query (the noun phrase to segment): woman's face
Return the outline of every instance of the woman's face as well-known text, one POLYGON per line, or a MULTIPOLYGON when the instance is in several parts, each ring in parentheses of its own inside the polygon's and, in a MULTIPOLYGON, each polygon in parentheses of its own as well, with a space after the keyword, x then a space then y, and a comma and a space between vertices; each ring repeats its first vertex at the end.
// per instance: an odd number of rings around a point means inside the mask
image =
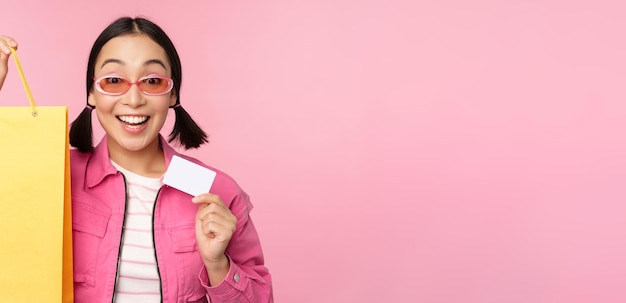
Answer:
MULTIPOLYGON (((131 85, 128 91, 119 95, 109 95, 97 90, 95 84, 87 99, 89 104, 96 107, 95 111, 102 126, 108 135, 109 152, 142 152, 158 147, 158 135, 165 122, 169 107, 174 105, 176 101, 176 92, 172 91, 161 95, 149 95, 144 93, 138 85, 131 85)), ((162 76, 171 77, 171 67, 164 49, 146 35, 140 34, 133 34, 116 37, 107 42, 101 50, 96 60, 94 74, 95 79, 110 75, 117 78, 125 78, 131 82, 135 82, 147 76, 162 76)), ((116 78, 111 82, 118 82, 116 78)))

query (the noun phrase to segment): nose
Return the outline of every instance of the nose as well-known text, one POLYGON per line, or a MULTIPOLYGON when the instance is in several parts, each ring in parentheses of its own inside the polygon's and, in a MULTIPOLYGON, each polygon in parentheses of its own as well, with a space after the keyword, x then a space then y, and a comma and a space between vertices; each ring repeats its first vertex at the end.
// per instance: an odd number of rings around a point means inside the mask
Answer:
POLYGON ((138 107, 146 103, 144 96, 144 95, 139 88, 138 84, 136 83, 132 83, 129 89, 126 93, 125 99, 127 104, 132 107, 138 107))

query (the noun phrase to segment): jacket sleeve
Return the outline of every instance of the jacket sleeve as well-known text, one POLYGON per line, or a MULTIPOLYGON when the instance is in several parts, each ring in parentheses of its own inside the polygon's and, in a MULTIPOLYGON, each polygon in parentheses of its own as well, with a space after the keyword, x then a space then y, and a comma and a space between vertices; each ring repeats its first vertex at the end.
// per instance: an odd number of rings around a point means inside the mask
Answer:
POLYGON ((230 261, 230 268, 228 273, 221 283, 214 286, 209 286, 209 277, 206 269, 203 265, 199 275, 201 283, 205 288, 211 303, 232 302, 238 302, 273 303, 271 276, 264 264, 264 259, 259 237, 249 214, 252 206, 248 196, 245 192, 241 191, 232 201, 229 207, 238 220, 236 230, 229 243, 226 253, 230 261))

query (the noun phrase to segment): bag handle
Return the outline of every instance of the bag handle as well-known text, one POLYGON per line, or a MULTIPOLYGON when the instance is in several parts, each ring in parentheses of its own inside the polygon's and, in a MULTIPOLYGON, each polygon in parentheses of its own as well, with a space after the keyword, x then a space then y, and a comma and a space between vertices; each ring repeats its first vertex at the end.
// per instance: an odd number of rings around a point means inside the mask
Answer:
POLYGON ((30 89, 27 82, 23 71, 15 50, 13 47, 9 47, 13 56, 16 65, 23 85, 27 95, 32 111, 33 118, 34 116, 35 118, 38 114, 36 107, 36 104, 33 97, 30 89))

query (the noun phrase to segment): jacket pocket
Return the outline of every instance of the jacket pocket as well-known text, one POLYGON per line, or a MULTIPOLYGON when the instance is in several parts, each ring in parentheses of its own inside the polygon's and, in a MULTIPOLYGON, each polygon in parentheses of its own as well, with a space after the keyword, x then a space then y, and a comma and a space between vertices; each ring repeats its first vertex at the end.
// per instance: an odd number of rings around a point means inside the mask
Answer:
POLYGON ((100 245, 105 235, 108 224, 111 214, 96 208, 88 204, 73 200, 72 207, 73 246, 74 276, 74 283, 84 283, 90 286, 95 286, 96 268, 98 253, 100 249, 100 245))
POLYGON ((192 221, 176 228, 171 231, 172 239, 172 248, 177 266, 176 267, 179 291, 178 302, 206 302, 206 291, 200 282, 198 276, 204 265, 199 252, 195 235, 195 221, 192 221))

